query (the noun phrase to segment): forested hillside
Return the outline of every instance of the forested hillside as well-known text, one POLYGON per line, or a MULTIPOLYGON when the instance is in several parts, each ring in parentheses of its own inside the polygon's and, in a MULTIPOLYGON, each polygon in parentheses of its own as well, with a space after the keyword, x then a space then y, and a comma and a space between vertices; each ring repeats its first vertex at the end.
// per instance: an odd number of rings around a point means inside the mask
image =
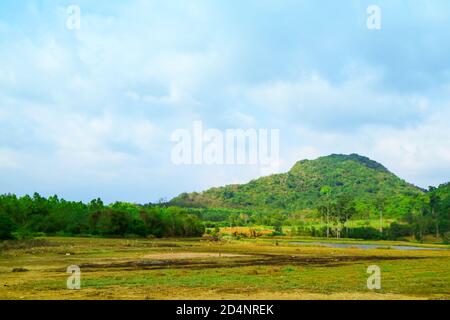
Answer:
POLYGON ((381 164, 362 156, 353 154, 351 155, 332 155, 313 160, 304 160, 297 163, 289 172, 261 178, 242 185, 232 185, 208 190, 202 193, 185 193, 172 200, 173 204, 190 207, 219 207, 236 208, 275 209, 293 211, 307 209, 315 209, 322 203, 330 199, 346 196, 354 200, 357 211, 363 215, 369 215, 377 212, 381 203, 387 216, 394 217, 405 216, 415 204, 416 200, 425 192, 419 188, 402 180, 389 171, 381 164))
POLYGON ((40 235, 81 235, 135 237, 146 237, 201 236, 207 228, 271 226, 276 234, 283 235, 283 227, 287 227, 292 234, 321 237, 329 236, 371 239, 395 239, 405 237, 414 237, 421 240, 429 234, 449 242, 450 236, 450 183, 424 190, 403 181, 377 162, 358 155, 332 155, 310 161, 306 160, 298 162, 289 172, 261 178, 242 185, 234 185, 211 189, 202 193, 183 194, 168 203, 142 205, 118 202, 106 206, 99 198, 88 203, 67 201, 56 196, 45 198, 36 193, 32 196, 19 197, 11 194, 0 195, 0 239, 21 239, 40 235))

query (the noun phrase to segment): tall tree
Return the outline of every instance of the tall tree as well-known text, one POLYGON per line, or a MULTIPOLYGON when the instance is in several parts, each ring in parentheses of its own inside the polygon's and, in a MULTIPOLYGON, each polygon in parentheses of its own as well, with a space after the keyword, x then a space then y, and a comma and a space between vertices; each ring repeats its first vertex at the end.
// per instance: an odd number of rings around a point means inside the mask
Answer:
POLYGON ((377 195, 377 197, 375 199, 375 203, 374 205, 377 211, 379 218, 379 228, 381 235, 383 232, 383 212, 385 211, 386 205, 386 198, 382 195, 377 195))
POLYGON ((440 198, 438 194, 436 192, 437 189, 434 187, 429 187, 428 202, 430 208, 431 214, 433 218, 435 226, 435 234, 436 238, 439 238, 439 210, 440 198))
POLYGON ((336 200, 331 207, 331 217, 336 230, 336 238, 340 238, 343 227, 345 227, 347 222, 352 218, 356 211, 354 201, 352 197, 348 195, 340 195, 336 200))
POLYGON ((326 233, 328 239, 330 234, 329 232, 330 214, 332 204, 331 197, 332 188, 328 186, 323 186, 320 191, 323 200, 322 201, 321 208, 322 212, 325 216, 326 222, 326 233))

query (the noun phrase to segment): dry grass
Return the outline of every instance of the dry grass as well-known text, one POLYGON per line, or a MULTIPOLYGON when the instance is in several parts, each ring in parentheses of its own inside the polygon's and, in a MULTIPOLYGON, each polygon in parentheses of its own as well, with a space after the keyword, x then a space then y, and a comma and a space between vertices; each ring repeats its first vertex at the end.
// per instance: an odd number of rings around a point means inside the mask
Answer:
POLYGON ((176 260, 193 259, 210 258, 214 258, 218 259, 223 258, 240 257, 244 257, 245 255, 240 254, 218 253, 214 253, 210 252, 206 253, 198 252, 180 252, 176 253, 153 254, 143 255, 143 259, 158 260, 176 260))
POLYGON ((209 243, 194 239, 140 240, 77 238, 48 238, 45 246, 29 246, 12 248, 0 253, 0 299, 263 299, 450 299, 450 251, 406 251, 379 249, 364 250, 352 248, 344 249, 290 245, 288 241, 279 241, 278 245, 272 240, 261 239, 220 243, 209 243), (374 264, 382 268, 382 290, 372 292, 366 288, 367 267, 374 264), (66 267, 76 264, 82 268, 82 289, 73 291, 66 288, 66 267), (29 271, 13 273, 13 269, 29 271))

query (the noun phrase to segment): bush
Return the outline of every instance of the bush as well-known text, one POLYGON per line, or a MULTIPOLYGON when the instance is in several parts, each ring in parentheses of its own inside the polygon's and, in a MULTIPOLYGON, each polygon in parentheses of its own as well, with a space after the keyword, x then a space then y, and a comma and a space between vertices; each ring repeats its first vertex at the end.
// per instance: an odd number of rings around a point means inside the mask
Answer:
POLYGON ((267 236, 273 237, 284 236, 286 235, 286 234, 282 232, 276 231, 273 232, 267 236))
POLYGON ((349 228, 348 231, 348 238, 352 238, 368 240, 381 240, 385 237, 380 233, 380 231, 374 228, 370 227, 359 227, 355 228, 349 228))
POLYGON ((12 220, 9 216, 4 213, 0 213, 0 240, 6 240, 14 238, 12 234, 14 230, 14 224, 12 220))
POLYGON ((33 232, 24 227, 20 227, 17 231, 13 233, 15 239, 20 240, 29 240, 34 238, 33 232))
POLYGON ((445 244, 449 244, 450 242, 450 232, 444 232, 443 234, 442 232, 442 237, 443 241, 445 244))
POLYGON ((400 238, 406 237, 412 234, 413 234, 413 229, 411 225, 407 224, 400 224, 393 222, 390 226, 386 231, 386 232, 388 239, 392 240, 396 240, 400 238))

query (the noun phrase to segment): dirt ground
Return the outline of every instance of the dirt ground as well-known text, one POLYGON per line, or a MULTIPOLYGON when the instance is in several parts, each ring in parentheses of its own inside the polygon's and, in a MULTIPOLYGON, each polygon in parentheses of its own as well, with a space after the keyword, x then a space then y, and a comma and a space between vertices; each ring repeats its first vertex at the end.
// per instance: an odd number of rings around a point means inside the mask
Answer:
POLYGON ((151 254, 143 256, 143 259, 166 260, 175 260, 190 259, 213 258, 220 258, 241 257, 245 257, 245 255, 238 254, 220 253, 210 253, 190 252, 183 252, 179 253, 173 253, 155 254, 151 254))
POLYGON ((129 240, 121 239, 67 238, 48 238, 44 241, 8 247, 0 252, 0 299, 223 299, 237 300, 244 299, 266 300, 271 299, 317 300, 322 299, 352 300, 357 299, 450 299, 450 250, 426 251, 383 249, 331 248, 316 246, 297 246, 290 244, 291 239, 284 241, 262 240, 236 241, 224 243, 210 243, 194 239, 129 240), (382 289, 370 291, 367 286, 367 268, 374 265, 381 268, 382 289), (75 265, 81 269, 81 290, 69 290, 67 286, 68 276, 67 267, 75 265))

